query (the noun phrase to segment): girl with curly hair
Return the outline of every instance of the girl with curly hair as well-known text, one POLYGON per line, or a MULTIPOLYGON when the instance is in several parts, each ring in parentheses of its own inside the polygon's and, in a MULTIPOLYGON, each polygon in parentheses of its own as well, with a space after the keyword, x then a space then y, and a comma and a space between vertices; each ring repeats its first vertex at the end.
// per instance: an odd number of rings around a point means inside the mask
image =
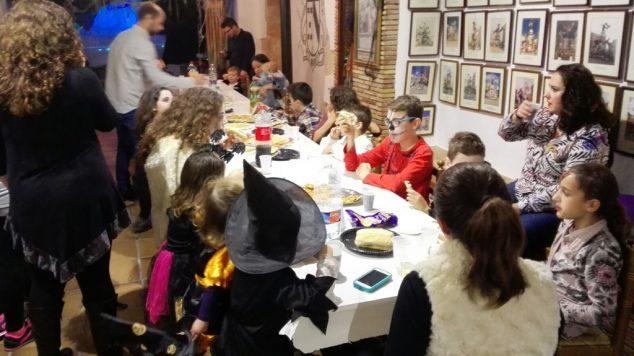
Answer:
POLYGON ((140 160, 144 161, 151 195, 152 206, 151 210, 152 224, 158 244, 166 239, 168 219, 166 213, 170 205, 172 195, 180 184, 180 177, 183 166, 188 157, 201 146, 209 143, 212 133, 223 128, 222 109, 222 99, 221 95, 208 88, 197 87, 185 90, 175 98, 170 107, 163 115, 148 126, 140 144, 139 151, 140 160))
POLYGON ((48 0, 19 1, 0 21, 0 137, 0 175, 7 176, 10 195, 9 223, 15 240, 22 248, 32 281, 30 295, 30 315, 39 355, 58 355, 73 352, 68 349, 60 351, 60 322, 65 284, 75 276, 79 285, 98 355, 117 355, 122 352, 111 340, 101 322, 100 313, 116 314, 116 296, 109 272, 111 242, 129 222, 125 207, 104 159, 95 131, 111 131, 115 126, 117 115, 107 98, 96 75, 83 67, 82 46, 69 14, 61 7, 48 0))
POLYGON ((610 333, 614 326, 619 287, 618 278, 623 265, 622 250, 630 233, 630 223, 623 207, 618 201, 619 190, 616 178, 608 168, 600 164, 587 163, 573 167, 563 175, 558 191, 553 195, 553 203, 558 218, 563 219, 549 255, 547 263, 553 273, 554 280, 560 297, 560 306, 564 320, 563 337, 570 338, 582 335, 589 327, 598 327, 610 333))
POLYGON ((534 259, 543 260, 545 248, 551 244, 559 224, 552 203, 552 196, 558 189, 561 175, 576 165, 588 162, 608 163, 610 152, 608 134, 615 124, 613 116, 607 109, 602 97, 600 88, 596 83, 591 72, 581 64, 561 65, 552 76, 544 97, 546 106, 535 110, 529 101, 525 101, 516 109, 505 117, 500 125, 498 133, 505 141, 529 140, 526 158, 520 178, 508 186, 515 201, 514 207, 521 215, 522 224, 526 230, 527 244, 524 256, 534 259))

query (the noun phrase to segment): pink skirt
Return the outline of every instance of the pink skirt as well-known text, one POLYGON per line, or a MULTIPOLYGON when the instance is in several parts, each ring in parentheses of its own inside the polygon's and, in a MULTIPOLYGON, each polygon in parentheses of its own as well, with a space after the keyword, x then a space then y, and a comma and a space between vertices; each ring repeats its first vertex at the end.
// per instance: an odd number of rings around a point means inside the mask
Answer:
POLYGON ((161 317, 169 315, 170 311, 168 292, 170 274, 172 266, 173 254, 165 249, 165 241, 161 246, 154 264, 151 275, 146 302, 146 309, 148 313, 150 324, 156 325, 159 321, 161 317))

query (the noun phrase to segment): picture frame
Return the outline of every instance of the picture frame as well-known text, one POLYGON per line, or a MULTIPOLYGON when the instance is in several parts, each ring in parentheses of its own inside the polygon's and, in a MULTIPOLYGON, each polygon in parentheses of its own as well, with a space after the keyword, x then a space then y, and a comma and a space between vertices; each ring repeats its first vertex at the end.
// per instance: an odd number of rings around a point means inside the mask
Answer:
POLYGON ((558 7, 569 6, 584 6, 588 5, 588 0, 554 0, 554 6, 558 7))
POLYGON ((488 5, 488 0, 466 0, 467 6, 468 7, 484 7, 488 5))
POLYGON ((412 11, 411 16, 410 31, 409 54, 411 56, 435 56, 439 54, 439 49, 441 21, 441 11, 412 11))
POLYGON ((408 4, 408 8, 411 9, 438 9, 440 0, 409 0, 408 4))
POLYGON ((463 51, 463 59, 484 60, 485 56, 485 47, 484 40, 485 42, 486 19, 486 12, 481 11, 479 12, 465 12, 463 26, 464 26, 463 51))
POLYGON ((541 86, 541 73, 537 72, 520 70, 512 70, 511 73, 508 110, 511 111, 516 109, 521 102, 527 100, 537 104, 541 104, 541 96, 540 92, 541 86))
POLYGON ((619 126, 616 150, 618 152, 630 155, 634 155, 634 88, 623 88, 621 95, 621 103, 619 111, 619 126))
POLYGON ((627 66, 627 70, 625 76, 625 80, 634 82, 634 16, 632 16, 630 20, 630 38, 629 36, 630 41, 629 48, 627 66))
POLYGON ((616 84, 600 82, 596 82, 601 88, 603 100, 606 106, 611 113, 615 113, 616 104, 618 97, 618 92, 619 86, 616 84))
POLYGON ((454 105, 457 103, 458 84, 459 72, 459 62, 455 61, 442 59, 440 62, 439 79, 439 100, 446 103, 454 105))
POLYGON ((522 4, 547 4, 551 2, 551 0, 519 0, 519 3, 522 4))
POLYGON ((548 10, 518 10, 516 19, 515 44, 513 64, 542 67, 544 58, 545 47, 545 43, 547 39, 545 35, 547 27, 548 10))
POLYGON ((584 35, 583 64, 596 76, 601 76, 609 78, 619 78, 620 73, 623 43, 626 15, 626 11, 589 11, 586 16, 586 24, 584 35))
POLYGON ((460 67, 460 83, 459 102, 459 106, 466 109, 479 110, 480 106, 481 68, 482 66, 478 64, 463 63, 460 67))
POLYGON ((463 0, 446 0, 445 5, 445 6, 447 9, 456 8, 463 8, 465 4, 465 1, 463 0))
POLYGON ((515 0, 489 0, 489 6, 514 6, 515 4, 515 0))
POLYGON ((421 124, 415 133, 420 136, 429 136, 433 135, 434 131, 435 123, 435 113, 436 109, 435 105, 423 105, 423 112, 421 120, 421 124))
POLYGON ((549 34, 550 38, 548 56, 548 62, 547 69, 551 71, 555 70, 561 65, 580 63, 583 50, 583 41, 585 26, 585 12, 554 12, 550 14, 549 28, 550 26, 549 34))
POLYGON ((481 95, 480 102, 480 111, 488 112, 498 115, 504 115, 505 97, 506 67, 498 67, 484 66, 482 69, 482 77, 480 95, 481 95))
POLYGON ((443 46, 442 55, 447 56, 460 57, 462 53, 463 22, 463 13, 460 11, 447 11, 443 13, 443 41, 442 39, 443 46))
POLYGON ((354 28, 355 62, 362 65, 375 67, 379 65, 380 55, 380 45, 381 31, 382 13, 381 9, 383 0, 355 0, 355 26, 354 28))
POLYGON ((593 7, 616 6, 629 6, 631 2, 631 0, 590 0, 590 5, 593 7))
POLYGON ((487 12, 486 24, 485 49, 485 60, 488 62, 495 62, 508 63, 510 59, 511 47, 511 35, 513 27, 513 10, 500 10, 487 12))
POLYGON ((407 61, 407 69, 404 93, 407 95, 411 95, 417 97, 422 102, 432 102, 433 96, 437 61, 407 61))

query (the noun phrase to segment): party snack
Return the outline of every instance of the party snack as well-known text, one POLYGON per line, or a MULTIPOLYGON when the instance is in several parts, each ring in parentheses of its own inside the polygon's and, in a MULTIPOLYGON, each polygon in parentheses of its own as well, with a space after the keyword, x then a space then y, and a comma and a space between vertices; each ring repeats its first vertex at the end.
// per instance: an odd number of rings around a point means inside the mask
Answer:
POLYGON ((390 213, 378 212, 368 216, 363 216, 351 210, 346 210, 346 212, 349 216, 351 220, 354 227, 395 227, 398 223, 398 219, 396 215, 390 213))
POLYGON ((343 110, 339 112, 339 114, 337 120, 339 124, 345 123, 349 125, 354 126, 358 121, 358 120, 357 116, 347 111, 343 110))
POLYGON ((382 251, 387 251, 392 250, 392 239, 394 235, 391 231, 380 228, 370 228, 366 229, 361 229, 357 231, 355 239, 355 244, 357 247, 370 249, 382 251))

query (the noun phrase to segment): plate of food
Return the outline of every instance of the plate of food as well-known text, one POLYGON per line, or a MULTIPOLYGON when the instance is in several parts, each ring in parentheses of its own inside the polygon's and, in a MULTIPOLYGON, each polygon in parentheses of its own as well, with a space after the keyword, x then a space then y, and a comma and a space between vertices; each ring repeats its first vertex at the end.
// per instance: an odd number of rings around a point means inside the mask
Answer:
POLYGON ((228 122, 239 123, 254 123, 254 119, 252 115, 231 115, 226 117, 228 122))
POLYGON ((236 130, 250 130, 253 126, 253 124, 245 122, 230 122, 226 124, 225 127, 228 128, 236 130))
POLYGON ((350 189, 343 188, 342 191, 342 195, 343 205, 346 206, 358 206, 363 204, 362 197, 361 193, 358 192, 354 190, 350 189))
POLYGON ((398 235, 389 230, 381 228, 355 228, 344 231, 339 238, 346 248, 352 252, 367 256, 380 257, 392 257, 393 253, 392 238, 398 235))

